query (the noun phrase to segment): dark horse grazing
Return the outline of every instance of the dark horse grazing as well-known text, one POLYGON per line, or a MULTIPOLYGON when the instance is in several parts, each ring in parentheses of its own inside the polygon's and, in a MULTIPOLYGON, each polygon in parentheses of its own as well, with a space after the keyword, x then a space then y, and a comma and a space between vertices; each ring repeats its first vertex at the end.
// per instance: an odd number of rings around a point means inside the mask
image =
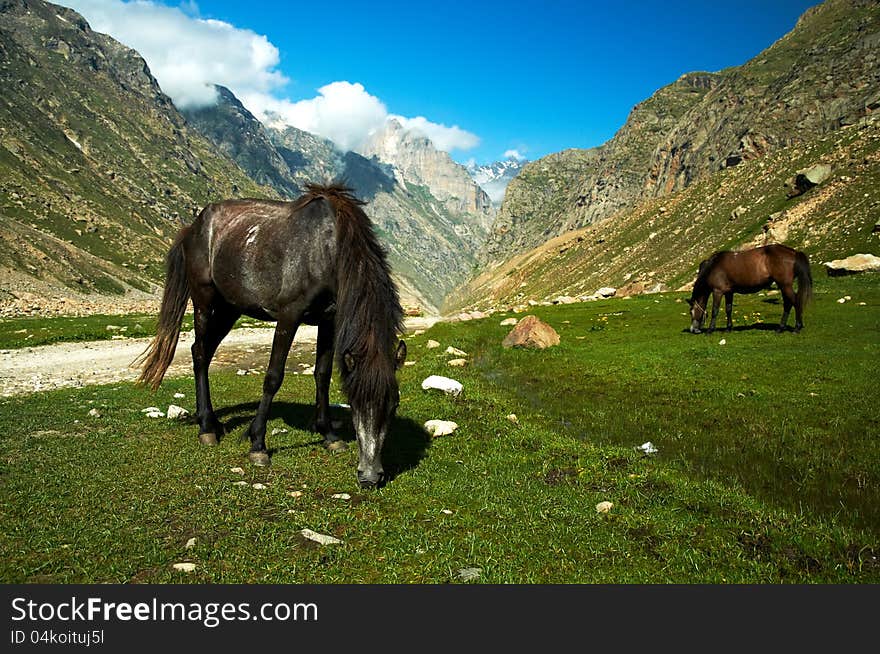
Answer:
POLYGON ((709 332, 714 330, 722 295, 726 301, 727 331, 732 329, 733 293, 752 293, 767 288, 775 281, 782 294, 784 303, 783 313, 778 332, 785 329, 791 307, 795 306, 796 314, 795 332, 803 328, 803 308, 812 295, 812 278, 807 256, 803 253, 778 243, 739 252, 727 251, 716 252, 708 259, 701 262, 691 297, 688 301, 691 307, 691 333, 700 333, 705 316, 709 295, 713 295, 713 306, 709 332), (798 282, 797 293, 792 289, 795 278, 798 282))
POLYGON ((174 355, 188 299, 193 299, 195 339, 192 349, 200 443, 214 445, 223 428, 215 415, 209 394, 208 367, 217 347, 241 315, 277 321, 261 402, 245 435, 251 439, 250 460, 258 466, 270 463, 264 436, 270 405, 282 383, 287 356, 300 323, 318 325, 315 373, 316 393, 315 430, 323 435, 325 447, 332 451, 346 449, 345 443, 331 430, 328 397, 334 354, 336 350, 343 388, 349 400, 359 449, 357 476, 361 487, 376 487, 384 476, 381 460, 382 445, 399 403, 396 373, 406 357, 406 345, 396 337, 402 330, 403 313, 387 259, 361 203, 346 187, 311 185, 305 195, 293 202, 254 200, 229 200, 208 205, 191 225, 180 230, 166 258, 167 274, 156 337, 144 354, 140 382, 158 388, 174 355))

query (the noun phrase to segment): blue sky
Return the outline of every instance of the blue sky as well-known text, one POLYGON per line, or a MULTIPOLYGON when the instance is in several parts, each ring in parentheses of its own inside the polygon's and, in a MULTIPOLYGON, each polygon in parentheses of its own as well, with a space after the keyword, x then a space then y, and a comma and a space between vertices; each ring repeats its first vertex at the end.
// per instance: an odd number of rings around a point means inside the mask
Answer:
POLYGON ((276 118, 321 132, 346 147, 356 147, 359 133, 387 114, 420 128, 459 161, 493 162, 512 149, 530 159, 572 147, 592 147, 607 141, 623 124, 632 106, 688 71, 714 71, 746 62, 790 30, 804 10, 818 2, 799 0, 732 0, 728 2, 643 1, 591 2, 586 1, 360 2, 337 0, 331 3, 215 0, 151 3, 153 16, 166 21, 160 29, 150 29, 147 14, 120 0, 59 0, 83 13, 93 26, 140 50, 164 87, 184 89, 169 93, 178 104, 187 102, 186 84, 192 86, 199 75, 229 76, 225 81, 256 114, 271 110, 276 118), (162 42, 163 34, 178 44, 190 42, 193 51, 169 55, 164 67, 159 58, 177 48, 162 42), (249 62, 238 61, 244 51, 252 53, 249 62))

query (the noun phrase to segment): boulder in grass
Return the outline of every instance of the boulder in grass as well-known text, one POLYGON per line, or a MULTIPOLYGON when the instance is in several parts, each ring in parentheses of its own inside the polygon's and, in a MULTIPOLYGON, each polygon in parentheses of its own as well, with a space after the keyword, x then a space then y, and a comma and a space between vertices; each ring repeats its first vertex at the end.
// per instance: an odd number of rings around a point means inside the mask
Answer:
POLYGON ((533 315, 529 315, 521 319, 511 332, 503 339, 502 346, 506 348, 519 347, 534 349, 543 349, 560 344, 559 334, 548 324, 533 315))
POLYGON ((429 420, 424 423, 424 429, 433 437, 437 437, 450 434, 454 432, 458 428, 458 424, 452 421, 433 419, 434 420, 429 420))
POLYGON ((511 317, 501 321, 500 324, 502 326, 512 326, 517 324, 518 320, 517 318, 511 317))
POLYGON ((423 380, 422 385, 422 390, 428 390, 432 389, 439 390, 456 397, 462 392, 463 388, 461 383, 453 379, 437 375, 432 375, 423 380))
POLYGON ((880 257, 870 254, 856 254, 849 257, 842 259, 824 262, 828 276, 840 276, 856 274, 866 272, 880 272, 880 257))

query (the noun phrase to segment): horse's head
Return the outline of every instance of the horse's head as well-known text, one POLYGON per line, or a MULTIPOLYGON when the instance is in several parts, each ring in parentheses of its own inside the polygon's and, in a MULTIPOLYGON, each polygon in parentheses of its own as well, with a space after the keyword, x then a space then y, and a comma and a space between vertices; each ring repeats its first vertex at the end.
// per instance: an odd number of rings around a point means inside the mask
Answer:
POLYGON ((696 334, 700 333, 706 312, 706 304, 708 300, 708 296, 700 298, 695 292, 687 301, 690 306, 690 311, 691 325, 689 329, 690 332, 696 334))
POLYGON ((381 453, 388 430, 394 419, 400 399, 396 371, 403 366, 406 355, 406 343, 400 340, 396 350, 389 356, 359 357, 347 352, 343 355, 341 374, 348 393, 359 451, 357 473, 359 483, 362 488, 376 488, 386 479, 381 459, 381 453))

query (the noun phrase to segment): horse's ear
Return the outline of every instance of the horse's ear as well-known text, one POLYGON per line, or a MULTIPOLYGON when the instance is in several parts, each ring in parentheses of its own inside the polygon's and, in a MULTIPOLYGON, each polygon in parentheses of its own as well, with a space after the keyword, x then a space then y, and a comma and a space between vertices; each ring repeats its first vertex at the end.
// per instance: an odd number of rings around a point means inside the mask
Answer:
POLYGON ((343 361, 345 365, 349 371, 353 370, 355 365, 355 360, 351 353, 347 350, 343 355, 343 361))
POLYGON ((401 339, 397 348, 396 355, 396 366, 399 370, 403 365, 405 361, 407 353, 406 343, 401 339))

